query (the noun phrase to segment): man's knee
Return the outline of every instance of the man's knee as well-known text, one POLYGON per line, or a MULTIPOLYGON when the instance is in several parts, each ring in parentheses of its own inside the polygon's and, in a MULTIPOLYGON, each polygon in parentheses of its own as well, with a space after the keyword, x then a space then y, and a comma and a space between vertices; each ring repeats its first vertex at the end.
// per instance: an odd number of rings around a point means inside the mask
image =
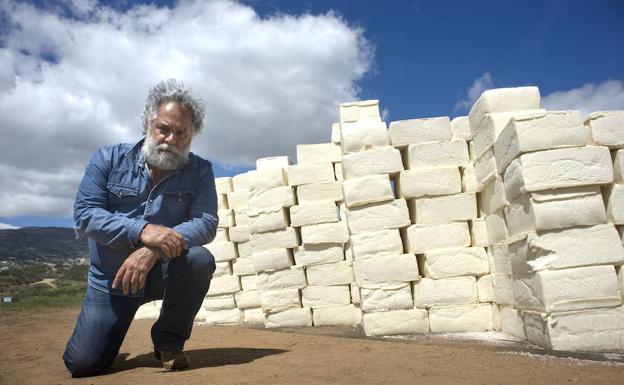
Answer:
POLYGON ((112 364, 112 359, 103 359, 85 354, 73 354, 68 350, 66 350, 63 356, 64 363, 73 378, 92 376, 102 371, 112 364))
POLYGON ((214 257, 210 251, 206 247, 201 246, 190 247, 187 257, 191 262, 191 265, 195 273, 203 277, 212 277, 213 274, 216 268, 216 265, 214 257))

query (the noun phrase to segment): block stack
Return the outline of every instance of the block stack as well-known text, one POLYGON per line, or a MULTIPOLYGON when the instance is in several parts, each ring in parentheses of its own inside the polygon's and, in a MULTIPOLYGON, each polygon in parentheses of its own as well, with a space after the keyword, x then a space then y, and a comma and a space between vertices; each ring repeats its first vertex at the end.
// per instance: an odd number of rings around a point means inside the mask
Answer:
POLYGON ((407 203, 404 199, 395 199, 391 178, 404 169, 400 151, 390 146, 386 124, 380 118, 378 100, 340 104, 340 138, 342 153, 343 186, 345 210, 350 236, 350 248, 356 284, 358 288, 362 312, 362 324, 367 335, 417 334, 429 331, 427 313, 414 308, 410 282, 420 279, 416 258, 412 253, 404 254, 399 229, 410 225, 407 203))
POLYGON ((507 302, 500 312, 500 320, 503 331, 516 335, 544 347, 567 350, 621 349, 624 344, 624 314, 616 267, 624 262, 621 240, 614 225, 608 222, 601 191, 602 185, 608 197, 614 177, 613 165, 608 146, 587 135, 599 121, 588 120, 589 130, 584 127, 580 113, 576 111, 539 111, 539 91, 534 87, 485 91, 472 108, 469 116, 473 135, 481 130, 500 113, 506 113, 508 117, 490 131, 493 144, 477 161, 475 167, 477 175, 488 175, 480 198, 492 209, 503 208, 508 239, 491 247, 494 266, 510 264, 511 273, 511 292, 507 281, 500 291, 494 279, 494 293, 502 293, 507 302), (482 161, 482 156, 491 157, 487 162, 482 161), (535 111, 509 112, 529 109, 535 111), (513 300, 507 297, 513 292, 513 300))
POLYGON ((397 195, 408 202, 411 220, 410 225, 404 232, 406 250, 417 255, 422 280, 413 282, 413 292, 415 307, 428 314, 430 331, 434 333, 449 332, 482 331, 492 329, 492 307, 487 289, 479 293, 476 277, 487 275, 489 271, 486 249, 481 245, 472 244, 469 223, 477 218, 476 184, 470 160, 468 141, 470 136, 466 126, 465 118, 457 119, 452 126, 449 117, 435 117, 391 122, 388 132, 392 145, 402 151, 406 170, 402 171, 397 180, 397 195))
POLYGON ((230 240, 229 232, 235 225, 234 211, 228 204, 228 196, 233 190, 232 177, 215 178, 215 183, 218 201, 218 210, 219 222, 215 239, 210 243, 204 246, 214 255, 216 266, 208 293, 196 318, 209 324, 233 324, 240 323, 242 319, 242 313, 236 305, 235 294, 240 291, 240 284, 237 276, 233 275, 232 266, 238 255, 235 244, 230 240))
POLYGON ((256 170, 249 172, 249 196, 248 207, 250 242, 252 253, 252 266, 257 275, 256 282, 260 297, 265 327, 298 326, 312 326, 312 317, 310 309, 302 307, 300 290, 307 286, 305 274, 302 268, 294 265, 293 249, 299 247, 299 237, 296 230, 290 226, 289 208, 296 204, 294 190, 288 183, 288 168, 291 162, 284 156, 257 159, 256 170))
POLYGON ((297 265, 305 269, 308 286, 302 290, 303 306, 312 308, 314 326, 337 325, 346 325, 351 326, 359 324, 361 319, 361 312, 352 299, 352 291, 354 279, 351 260, 345 260, 344 248, 348 241, 348 230, 345 218, 340 215, 338 204, 343 200, 341 182, 336 179, 341 176, 341 160, 342 156, 340 145, 335 143, 322 143, 320 144, 297 145, 297 165, 289 166, 288 176, 290 185, 296 187, 298 204, 290 208, 291 226, 299 229, 301 236, 301 246, 296 249, 294 256, 297 265))

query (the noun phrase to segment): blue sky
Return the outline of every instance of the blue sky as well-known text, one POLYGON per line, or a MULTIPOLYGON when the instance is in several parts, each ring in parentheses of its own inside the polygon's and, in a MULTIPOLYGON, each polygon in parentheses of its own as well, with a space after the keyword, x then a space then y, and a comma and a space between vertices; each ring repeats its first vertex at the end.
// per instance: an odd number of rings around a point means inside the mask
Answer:
POLYGON ((605 109, 624 108, 624 1, 246 1, 240 4, 196 2, 145 2, 151 5, 138 13, 138 2, 92 4, 89 0, 76 0, 43 5, 36 1, 25 7, 9 1, 9 11, 0 9, 3 21, 10 14, 0 47, 12 55, 0 56, 0 66, 13 70, 0 75, 0 96, 16 106, 39 97, 52 105, 35 104, 26 119, 0 119, 0 129, 7 141, 6 160, 1 160, 0 198, 9 203, 22 189, 30 191, 10 209, 0 210, 0 223, 18 226, 46 225, 71 226, 70 208, 76 183, 89 156, 98 146, 109 142, 138 140, 140 133, 134 126, 146 89, 160 74, 185 77, 184 66, 193 69, 186 83, 206 94, 210 111, 217 111, 207 122, 206 139, 193 151, 212 160, 218 177, 248 170, 256 157, 294 153, 294 143, 329 141, 329 125, 337 118, 335 104, 348 98, 379 99, 387 121, 445 115, 456 116, 465 114, 476 92, 493 87, 538 85, 547 108, 605 109), (182 35, 195 45, 181 51, 182 62, 170 54, 156 64, 167 65, 169 60, 173 69, 159 67, 151 77, 140 78, 145 71, 135 63, 152 54, 148 49, 133 60, 127 45, 136 44, 137 50, 151 43, 166 46, 182 35), (111 64, 92 68, 94 55, 83 58, 76 52, 86 49, 63 37, 75 31, 102 31, 105 11, 121 26, 93 35, 93 46, 101 40, 111 64), (72 157, 56 162, 33 160, 40 147, 25 145, 25 131, 38 135, 40 129, 53 130, 61 140, 54 160, 70 153, 72 157), (40 116, 54 116, 58 109, 71 118, 73 132, 84 137, 64 136, 65 127, 48 128, 40 116), (200 14, 202 35, 192 38, 175 19, 174 15, 200 14), (137 32, 133 25, 148 20, 167 25, 173 38, 165 40, 150 35, 149 24, 137 32), (85 123, 104 128, 96 134, 83 132, 85 123), (111 84, 137 82, 131 93, 111 84), (83 117, 76 105, 89 105, 93 114, 83 117), (204 54, 199 70, 187 63, 204 54), (239 41, 237 37, 251 29, 257 33, 239 41), (249 111, 257 99, 263 113, 249 111), (54 96, 60 89, 62 104, 54 105, 54 96), (236 54, 239 46, 253 47, 242 55, 236 54), (122 37, 109 40, 118 30, 126 31, 122 37), (206 53, 201 44, 219 48, 206 53), (114 66, 125 59, 133 65, 114 66), (31 19, 45 20, 35 25, 28 24, 31 19), (292 68, 293 75, 282 75, 292 68))

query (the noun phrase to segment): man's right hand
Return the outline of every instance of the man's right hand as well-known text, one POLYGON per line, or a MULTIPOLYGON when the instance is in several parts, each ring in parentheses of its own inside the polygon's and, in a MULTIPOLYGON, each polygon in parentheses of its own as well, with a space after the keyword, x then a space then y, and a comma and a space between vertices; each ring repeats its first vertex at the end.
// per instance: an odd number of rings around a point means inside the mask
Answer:
POLYGON ((158 248, 169 258, 173 258, 181 255, 183 251, 187 248, 186 242, 181 234, 170 228, 164 226, 153 224, 147 224, 143 229, 140 235, 140 240, 144 245, 158 248))

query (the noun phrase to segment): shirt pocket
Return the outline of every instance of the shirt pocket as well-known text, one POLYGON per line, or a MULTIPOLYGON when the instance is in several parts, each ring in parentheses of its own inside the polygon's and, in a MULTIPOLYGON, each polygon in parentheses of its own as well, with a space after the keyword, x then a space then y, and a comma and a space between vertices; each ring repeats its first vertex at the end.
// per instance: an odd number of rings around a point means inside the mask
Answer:
POLYGON ((191 206, 195 198, 195 192, 189 190, 181 189, 176 190, 174 189, 164 191, 163 196, 163 200, 164 210, 173 217, 184 219, 188 215, 191 206))
POLYGON ((135 209, 137 205, 138 189, 135 187, 119 184, 112 183, 108 183, 107 186, 109 202, 109 206, 116 211, 126 212, 135 209))

